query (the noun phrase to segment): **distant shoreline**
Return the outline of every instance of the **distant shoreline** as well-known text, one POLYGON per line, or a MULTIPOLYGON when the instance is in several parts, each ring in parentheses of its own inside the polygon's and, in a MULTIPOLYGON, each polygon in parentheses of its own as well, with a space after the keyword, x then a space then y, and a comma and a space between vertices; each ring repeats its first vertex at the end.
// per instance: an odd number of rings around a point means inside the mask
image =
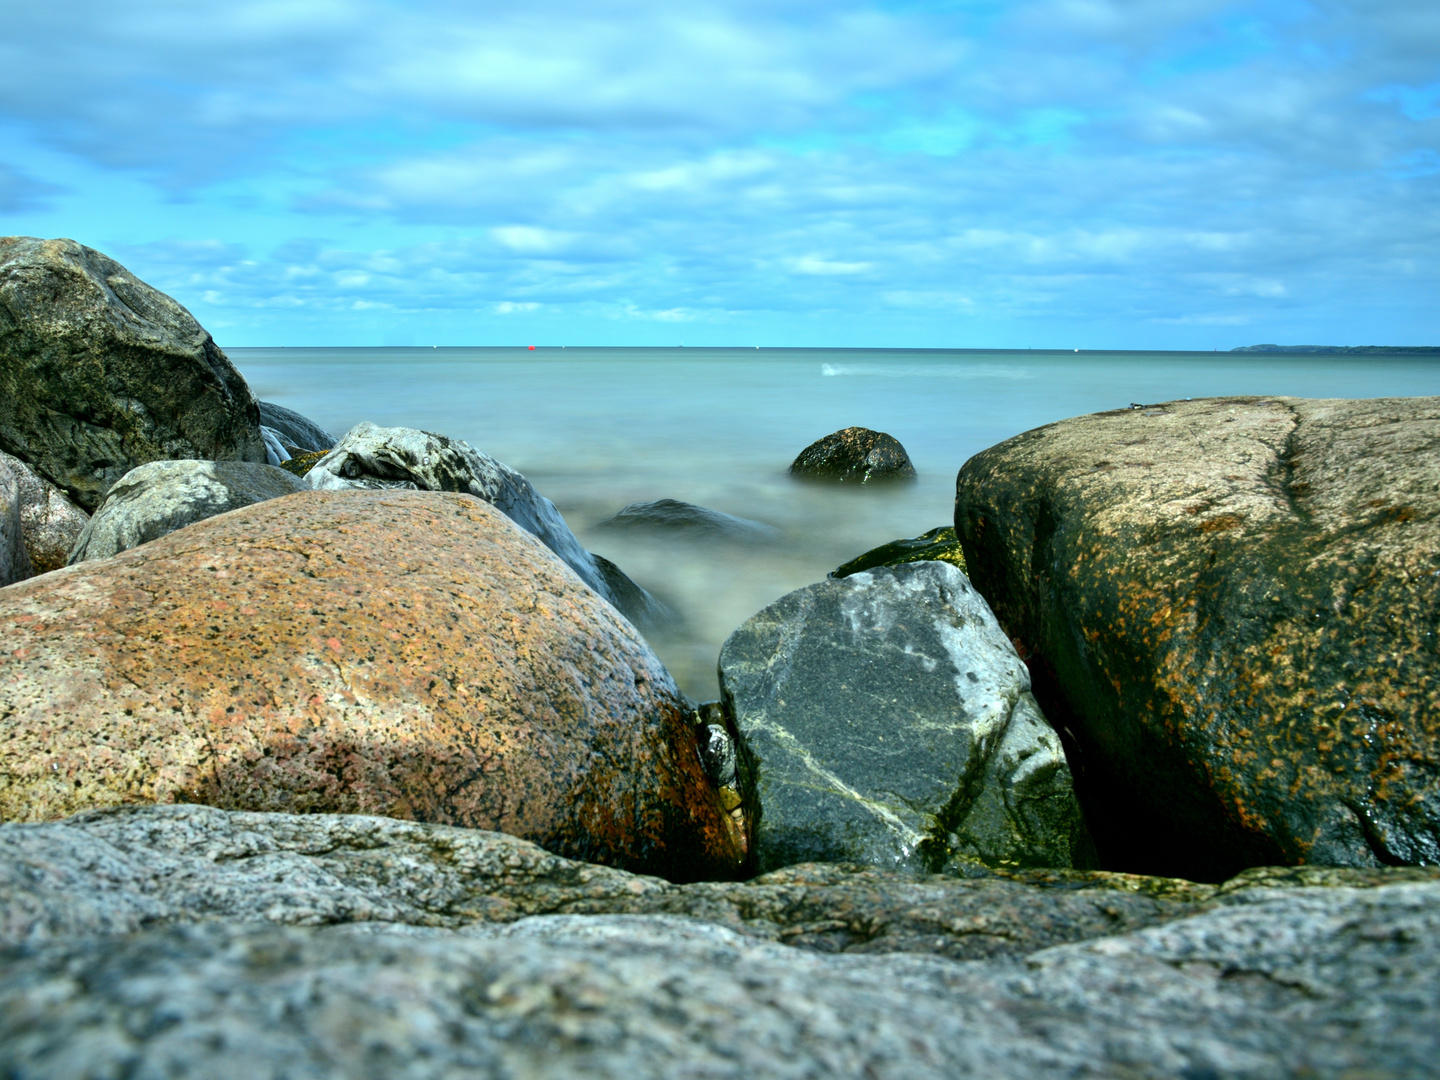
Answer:
POLYGON ((1353 355, 1389 354, 1431 354, 1440 355, 1440 346, 1374 346, 1291 345, 1260 344, 1234 348, 1230 352, 1273 354, 1330 354, 1353 355))

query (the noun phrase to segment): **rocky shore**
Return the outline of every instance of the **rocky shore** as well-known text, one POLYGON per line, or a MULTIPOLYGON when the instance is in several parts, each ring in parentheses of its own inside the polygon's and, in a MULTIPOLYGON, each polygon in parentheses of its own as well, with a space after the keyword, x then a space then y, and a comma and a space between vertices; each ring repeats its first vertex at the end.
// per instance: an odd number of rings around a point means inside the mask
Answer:
MULTIPOLYGON (((962 463, 949 527, 865 553, 738 626, 719 654, 720 702, 688 702, 643 637, 672 614, 614 564, 583 549, 553 504, 512 468, 446 435, 363 424, 338 438, 291 410, 256 400, 223 352, 181 305, 74 241, 0 237, 0 1074, 7 1076, 1219 1077, 1427 1075, 1440 1041, 1440 399, 1208 399, 1078 417, 1019 435, 962 463)), ((793 471, 807 482, 861 485, 914 470, 893 437, 852 427, 805 448, 793 471)), ((611 528, 662 530, 678 543, 769 542, 764 526, 658 496, 617 513, 611 528)))

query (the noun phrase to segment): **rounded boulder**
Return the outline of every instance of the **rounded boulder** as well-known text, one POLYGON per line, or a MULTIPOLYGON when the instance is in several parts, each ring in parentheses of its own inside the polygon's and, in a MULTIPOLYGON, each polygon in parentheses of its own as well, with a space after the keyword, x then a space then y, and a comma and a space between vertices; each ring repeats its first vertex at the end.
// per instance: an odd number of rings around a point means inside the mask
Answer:
POLYGON ((790 466, 790 474, 802 479, 841 483, 872 484, 878 482, 915 479, 916 472, 902 444, 891 435, 862 427, 850 427, 833 433, 813 443, 802 451, 790 466))
POLYGON ((94 806, 186 802, 262 811, 367 813, 508 832, 567 856, 679 879, 734 876, 744 848, 700 762, 697 731, 670 676, 636 632, 539 542, 490 505, 467 494, 411 491, 306 491, 211 518, 102 562, 80 564, 0 593, 0 820, 51 820, 94 806))

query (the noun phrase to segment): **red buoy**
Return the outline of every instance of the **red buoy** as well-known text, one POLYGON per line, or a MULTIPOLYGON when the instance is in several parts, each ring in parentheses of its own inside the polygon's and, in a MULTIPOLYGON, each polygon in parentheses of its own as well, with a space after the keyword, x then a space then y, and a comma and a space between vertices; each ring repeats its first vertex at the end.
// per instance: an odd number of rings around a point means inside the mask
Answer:
POLYGON ((532 345, 528 347, 529 351, 534 351, 536 347, 532 345))

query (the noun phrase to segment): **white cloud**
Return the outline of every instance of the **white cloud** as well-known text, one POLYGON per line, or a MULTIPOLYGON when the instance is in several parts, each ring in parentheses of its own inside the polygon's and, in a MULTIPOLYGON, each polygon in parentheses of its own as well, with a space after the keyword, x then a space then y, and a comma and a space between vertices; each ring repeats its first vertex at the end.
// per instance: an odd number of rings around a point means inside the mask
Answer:
POLYGON ((872 264, 868 262, 850 262, 824 259, 812 254, 787 260, 791 268, 796 272, 801 274, 827 276, 860 274, 872 269, 872 264))

